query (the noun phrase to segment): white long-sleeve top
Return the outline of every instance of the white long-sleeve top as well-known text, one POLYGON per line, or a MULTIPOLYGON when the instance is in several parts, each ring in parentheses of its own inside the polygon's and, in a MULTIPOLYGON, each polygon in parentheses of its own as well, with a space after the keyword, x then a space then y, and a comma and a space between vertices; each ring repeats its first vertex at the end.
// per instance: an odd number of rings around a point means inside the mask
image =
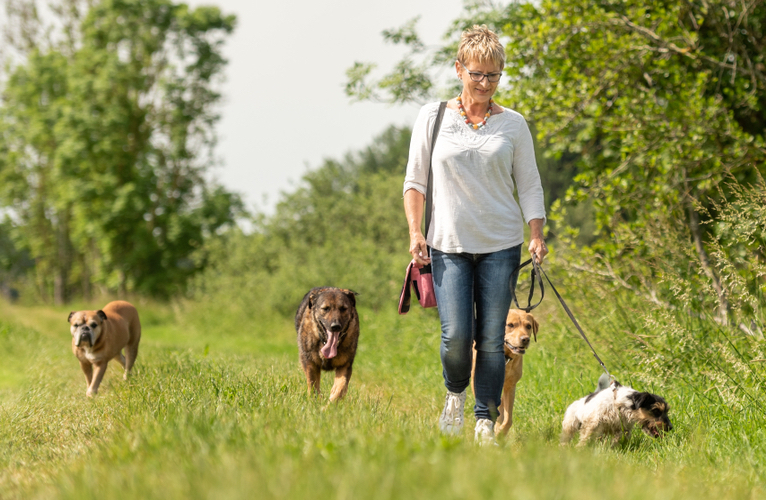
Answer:
MULTIPOLYGON (((491 253, 524 243, 523 223, 535 219, 545 219, 543 191, 536 162, 532 137, 525 119, 517 112, 504 108, 502 113, 494 114, 489 118, 485 127, 475 130, 465 123, 458 111, 446 108, 433 153, 433 207, 427 242, 431 247, 446 253, 491 253), (520 209, 513 196, 514 186, 518 189, 520 209)), ((426 195, 432 132, 439 106, 439 102, 426 104, 422 107, 414 124, 403 191, 414 189, 426 195)))

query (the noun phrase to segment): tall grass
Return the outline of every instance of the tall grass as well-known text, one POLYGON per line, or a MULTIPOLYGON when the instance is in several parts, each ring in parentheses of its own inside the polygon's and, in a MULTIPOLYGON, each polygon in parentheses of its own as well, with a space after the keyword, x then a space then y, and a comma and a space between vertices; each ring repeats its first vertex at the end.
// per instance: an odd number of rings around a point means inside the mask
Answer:
MULTIPOLYGON (((655 441, 638 432, 624 445, 614 449, 598 444, 583 450, 558 445, 561 415, 568 404, 591 390, 600 370, 570 325, 563 321, 557 305, 547 300, 538 316, 542 325, 538 342, 529 350, 518 392, 514 428, 498 449, 473 446, 469 398, 465 435, 455 439, 442 438, 435 428, 443 397, 438 349, 438 322, 433 311, 414 310, 409 316, 361 307, 362 335, 348 398, 335 406, 326 403, 332 376, 323 375, 324 398, 307 396, 289 320, 276 318, 225 332, 184 322, 171 308, 147 304, 140 310, 147 319, 135 377, 123 383, 116 367, 110 368, 97 400, 86 399, 84 379, 70 350, 64 322, 63 333, 2 322, 2 360, 14 359, 20 374, 5 380, 0 407, 0 498, 304 498, 308 496, 335 498, 546 498, 556 499, 615 498, 756 498, 766 493, 763 477, 766 442, 762 417, 701 397, 692 385, 667 383, 661 393, 669 400, 675 430, 664 440, 655 441)), ((648 389, 637 375, 647 368, 636 366, 615 341, 621 333, 605 317, 582 315, 583 322, 604 358, 623 380, 648 389)), ((3 317, 19 317, 19 308, 0 307, 3 317)))
POLYGON ((560 277, 580 298, 583 315, 595 329, 603 331, 622 373, 630 373, 636 383, 662 391, 680 390, 696 404, 721 407, 720 418, 707 422, 713 429, 723 426, 741 437, 743 447, 748 448, 749 433, 722 423, 736 421, 755 429, 765 424, 766 404, 763 393, 766 382, 766 340, 764 336, 766 296, 766 182, 759 174, 754 185, 741 185, 733 177, 725 187, 728 197, 708 210, 696 206, 704 221, 704 241, 698 246, 692 244, 693 237, 685 222, 672 217, 652 222, 634 232, 614 232, 612 241, 593 248, 578 248, 572 244, 572 234, 563 234, 560 242, 570 242, 563 258, 558 260, 560 277), (571 273, 560 272, 566 267, 571 273))

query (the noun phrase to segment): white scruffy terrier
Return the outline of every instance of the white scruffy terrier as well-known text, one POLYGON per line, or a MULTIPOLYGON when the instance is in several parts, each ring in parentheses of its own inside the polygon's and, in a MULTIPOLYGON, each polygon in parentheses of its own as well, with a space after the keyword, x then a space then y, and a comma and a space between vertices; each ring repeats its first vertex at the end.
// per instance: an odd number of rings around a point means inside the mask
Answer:
POLYGON ((627 438, 636 424, 648 435, 657 438, 662 432, 672 430, 672 425, 668 417, 669 406, 662 397, 646 392, 639 392, 614 380, 610 385, 572 403, 567 409, 563 422, 562 444, 568 443, 577 431, 581 431, 578 446, 584 446, 592 438, 604 437, 608 435, 613 435, 613 446, 623 438, 627 438))

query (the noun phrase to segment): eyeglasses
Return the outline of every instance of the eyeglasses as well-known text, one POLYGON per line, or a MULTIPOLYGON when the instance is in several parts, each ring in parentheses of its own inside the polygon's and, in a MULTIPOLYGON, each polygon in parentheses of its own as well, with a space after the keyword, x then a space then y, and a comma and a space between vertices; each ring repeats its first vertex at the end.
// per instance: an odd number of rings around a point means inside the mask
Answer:
POLYGON ((498 83, 503 73, 493 73, 487 74, 479 72, 473 72, 468 70, 462 62, 458 61, 463 68, 469 75, 472 81, 477 82, 481 82, 486 77, 489 83, 498 83))

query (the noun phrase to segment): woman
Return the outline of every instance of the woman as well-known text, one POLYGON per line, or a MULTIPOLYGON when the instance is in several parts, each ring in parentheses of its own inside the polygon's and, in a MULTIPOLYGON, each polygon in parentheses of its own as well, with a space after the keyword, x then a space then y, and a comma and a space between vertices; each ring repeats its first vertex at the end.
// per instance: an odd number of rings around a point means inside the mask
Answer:
POLYGON ((536 164, 531 134, 524 118, 516 112, 497 105, 492 99, 501 76, 505 61, 504 49, 495 33, 482 24, 462 33, 455 66, 457 76, 462 82, 462 94, 448 102, 432 155, 433 205, 429 234, 424 236, 420 229, 428 177, 431 139, 439 103, 423 105, 414 125, 404 187, 404 202, 410 237, 410 253, 419 266, 431 263, 442 330, 441 357, 447 396, 439 422, 442 433, 455 434, 462 432, 466 389, 470 382, 473 342, 477 352, 474 386, 476 399, 474 413, 476 418, 475 439, 482 444, 494 442, 494 425, 503 385, 505 363, 503 345, 505 321, 511 300, 510 286, 515 287, 517 276, 511 275, 519 263, 524 238, 522 213, 531 230, 530 253, 540 262, 548 252, 542 236, 545 217, 542 188, 536 164), (514 182, 518 192, 521 210, 513 198, 514 182))

